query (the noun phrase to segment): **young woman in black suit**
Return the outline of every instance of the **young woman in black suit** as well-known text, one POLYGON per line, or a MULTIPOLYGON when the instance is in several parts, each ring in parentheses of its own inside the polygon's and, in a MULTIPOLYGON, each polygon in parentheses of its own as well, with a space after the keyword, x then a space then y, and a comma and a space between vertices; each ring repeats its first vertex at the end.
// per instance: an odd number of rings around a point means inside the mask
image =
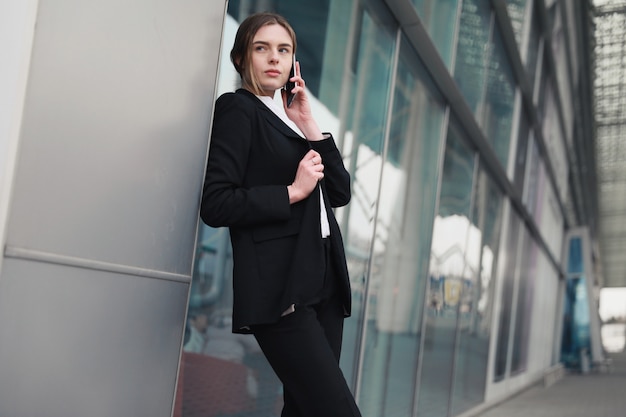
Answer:
POLYGON ((216 102, 209 155, 201 208, 201 219, 211 227, 229 227, 234 259, 233 282, 234 291, 233 332, 253 334, 284 387, 284 405, 282 416, 338 417, 361 416, 339 366, 344 317, 350 316, 351 293, 341 233, 331 208, 346 205, 350 199, 350 178, 331 134, 322 132, 312 116, 299 64, 295 62, 295 76, 290 77, 297 37, 288 22, 278 14, 260 13, 248 17, 239 27, 230 58, 242 80, 242 89, 222 95, 216 102), (275 93, 289 81, 297 83, 292 92, 281 90, 282 106, 274 101, 275 93), (289 93, 296 95, 291 105, 287 105, 289 93))

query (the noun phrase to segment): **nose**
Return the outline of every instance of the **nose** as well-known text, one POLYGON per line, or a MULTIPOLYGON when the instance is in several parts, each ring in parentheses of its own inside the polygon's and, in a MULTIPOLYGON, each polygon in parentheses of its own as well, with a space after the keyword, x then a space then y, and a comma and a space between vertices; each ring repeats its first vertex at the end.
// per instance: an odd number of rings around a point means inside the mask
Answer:
POLYGON ((274 63, 279 61, 279 54, 278 50, 272 49, 270 54, 269 57, 270 62, 274 63))

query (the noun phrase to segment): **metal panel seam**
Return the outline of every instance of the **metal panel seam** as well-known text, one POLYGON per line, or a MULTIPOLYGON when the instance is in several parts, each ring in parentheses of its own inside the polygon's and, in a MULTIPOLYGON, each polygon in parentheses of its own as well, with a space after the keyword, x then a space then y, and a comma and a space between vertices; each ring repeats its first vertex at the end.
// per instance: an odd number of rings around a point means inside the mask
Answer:
POLYGON ((156 270, 106 262, 90 259, 81 258, 24 248, 17 247, 6 245, 4 253, 5 258, 10 258, 40 262, 68 266, 92 270, 117 273, 184 283, 191 283, 192 275, 179 274, 156 270))

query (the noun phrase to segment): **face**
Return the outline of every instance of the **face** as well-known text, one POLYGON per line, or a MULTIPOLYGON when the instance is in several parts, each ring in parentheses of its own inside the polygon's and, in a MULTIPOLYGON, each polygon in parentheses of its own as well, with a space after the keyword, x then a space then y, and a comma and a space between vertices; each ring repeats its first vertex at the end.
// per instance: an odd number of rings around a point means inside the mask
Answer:
POLYGON ((253 39, 251 58, 252 70, 260 85, 265 95, 273 97, 276 90, 282 87, 288 80, 292 64, 293 44, 290 36, 287 30, 278 24, 264 25, 258 30, 253 39))

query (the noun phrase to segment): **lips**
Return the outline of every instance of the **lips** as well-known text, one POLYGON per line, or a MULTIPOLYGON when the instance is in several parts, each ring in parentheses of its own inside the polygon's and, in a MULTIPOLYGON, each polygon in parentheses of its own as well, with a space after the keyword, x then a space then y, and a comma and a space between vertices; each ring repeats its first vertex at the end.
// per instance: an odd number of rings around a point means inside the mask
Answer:
POLYGON ((277 77, 281 75, 280 71, 276 70, 269 70, 264 72, 269 76, 273 77, 277 77))

